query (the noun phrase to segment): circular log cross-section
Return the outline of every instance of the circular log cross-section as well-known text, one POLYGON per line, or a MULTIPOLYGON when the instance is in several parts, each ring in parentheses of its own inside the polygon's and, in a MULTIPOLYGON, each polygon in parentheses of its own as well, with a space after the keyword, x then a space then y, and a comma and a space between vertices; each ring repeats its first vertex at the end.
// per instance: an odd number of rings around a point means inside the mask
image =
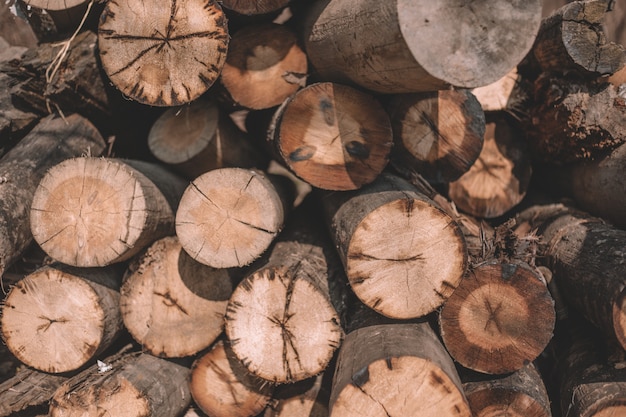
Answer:
POLYGON ((125 95, 143 104, 158 106, 174 106, 189 102, 206 92, 218 77, 225 61, 229 38, 226 18, 216 0, 170 0, 165 3, 158 1, 130 0, 108 2, 101 16, 98 31, 98 44, 103 68, 114 85, 125 95))
POLYGON ((269 24, 247 26, 234 33, 230 41, 227 57, 219 81, 226 91, 229 99, 234 105, 253 110, 260 110, 277 106, 294 93, 303 85, 307 74, 307 56, 298 44, 296 34, 285 25, 269 24))
POLYGON ((239 168, 221 168, 202 174, 189 185, 182 196, 176 215, 176 232, 185 251, 194 259, 201 263, 217 268, 241 267, 247 265, 259 257, 268 247, 282 228, 289 208, 287 193, 275 176, 266 175, 258 171, 239 168))
POLYGON ((325 82, 310 85, 297 92, 276 112, 276 132, 270 132, 269 137, 278 153, 288 167, 301 179, 318 188, 338 191, 353 190, 373 181, 387 165, 390 151, 393 143, 392 131, 388 115, 379 103, 370 95, 350 87, 338 84, 325 82))
POLYGON ((556 316, 553 300, 546 285, 532 269, 521 264, 484 264, 472 270, 444 304, 439 317, 443 342, 453 358, 467 368, 490 374, 502 374, 519 370, 527 363, 534 360, 545 348, 552 337, 556 316))

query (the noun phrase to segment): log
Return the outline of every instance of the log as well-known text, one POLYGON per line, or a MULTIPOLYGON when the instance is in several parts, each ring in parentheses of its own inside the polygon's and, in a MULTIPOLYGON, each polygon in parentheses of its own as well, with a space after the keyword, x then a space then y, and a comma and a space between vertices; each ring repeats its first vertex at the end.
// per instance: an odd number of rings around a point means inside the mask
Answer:
POLYGON ((610 9, 612 1, 604 0, 589 0, 585 1, 575 1, 561 7, 548 17, 543 20, 531 52, 543 72, 557 72, 562 74, 571 71, 575 71, 588 78, 593 78, 603 75, 611 75, 626 64, 626 53, 623 45, 608 41, 602 25, 605 15, 610 9))
POLYGON ((434 332, 427 323, 398 323, 368 326, 348 333, 339 351, 332 387, 330 401, 330 417, 395 415, 412 416, 471 416, 470 410, 462 390, 459 377, 452 361, 434 332))
POLYGON ((465 274, 468 263, 468 253, 462 232, 454 220, 431 200, 416 190, 414 186, 398 177, 383 172, 372 184, 355 191, 340 193, 325 193, 322 197, 325 218, 340 256, 351 287, 361 301, 384 316, 399 319, 409 319, 423 316, 437 309, 450 296, 465 274))
POLYGON ((264 411, 263 417, 288 417, 292 416, 315 417, 329 417, 328 401, 330 394, 330 385, 332 382, 332 373, 331 364, 324 372, 318 375, 302 381, 289 384, 285 384, 277 386, 270 402, 264 411))
POLYGON ((148 136, 147 141, 150 152, 156 159, 169 166, 187 179, 192 180, 204 173, 214 169, 231 167, 266 169, 270 160, 263 148, 254 143, 251 137, 238 129, 231 119, 214 102, 200 98, 182 107, 172 107, 163 112, 151 127, 148 136))
POLYGON ((176 208, 187 182, 156 163, 108 158, 82 157, 67 160, 51 168, 42 179, 33 196, 30 220, 34 239, 51 258, 67 264, 84 267, 104 266, 127 260, 159 238, 174 234, 176 208))
POLYGON ((317 2, 308 14, 302 35, 309 60, 320 77, 330 81, 356 84, 373 91, 384 93, 403 93, 441 90, 451 86, 470 88, 486 85, 499 79, 519 63, 530 50, 541 21, 541 1, 513 2, 504 1, 477 3, 464 2, 396 1, 387 2, 342 0, 317 2), (501 42, 494 42, 493 39, 507 39, 501 42))
POLYGON ((393 137, 389 117, 380 103, 369 94, 344 85, 327 82, 322 82, 309 85, 288 98, 276 111, 267 136, 277 158, 299 178, 317 188, 340 191, 353 190, 373 181, 386 167, 393 142, 393 137))
POLYGON ((31 48, 37 46, 37 38, 33 30, 25 19, 17 16, 11 10, 8 3, 6 2, 0 5, 0 37, 4 38, 10 45, 21 47, 31 48))
POLYGON ((82 4, 87 2, 89 0, 23 0, 27 5, 33 7, 48 10, 66 10, 71 8, 82 4))
POLYGON ((6 417, 22 412, 26 414, 33 410, 37 410, 41 407, 45 407, 59 387, 67 380, 68 376, 46 373, 27 367, 23 367, 17 371, 15 375, 0 384, 0 417, 6 417))
POLYGON ((190 369, 183 365, 147 354, 129 353, 113 360, 105 360, 100 367, 91 367, 66 381, 55 393, 50 405, 50 417, 59 417, 121 415, 130 417, 151 416, 179 416, 189 407, 191 400, 188 384, 190 369))
POLYGON ((321 373, 329 364, 343 337, 339 313, 336 309, 342 297, 339 287, 333 283, 342 272, 342 268, 321 221, 316 222, 315 217, 317 211, 312 208, 313 204, 306 201, 293 212, 287 225, 263 258, 253 265, 252 270, 235 289, 228 303, 225 320, 225 332, 235 355, 251 373, 276 384, 291 383, 301 381, 321 373))
POLYGON ((265 23, 245 26, 233 34, 229 44, 229 48, 225 63, 219 78, 222 89, 222 105, 236 109, 241 108, 256 110, 271 108, 279 105, 306 83, 308 64, 306 55, 300 46, 295 32, 285 25, 273 23, 265 23))
POLYGON ((104 152, 105 144, 99 133, 89 121, 77 115, 70 115, 64 119, 53 116, 46 117, 0 160, 0 176, 3 180, 0 184, 0 276, 5 272, 6 268, 14 262, 33 240, 29 217, 33 196, 40 181, 48 169, 66 159, 88 152, 95 156, 104 152))
POLYGON ((222 332, 227 303, 235 284, 228 270, 211 268, 195 261, 183 250, 176 236, 169 236, 158 240, 132 262, 127 270, 120 292, 120 308, 125 327, 136 341, 140 343, 144 351, 159 357, 170 358, 191 356, 210 346, 222 332))
POLYGON ((259 16, 270 15, 279 11, 288 6, 290 0, 271 0, 267 1, 249 0, 223 0, 221 3, 223 8, 227 10, 243 16, 259 16))
POLYGON ((18 282, 11 290, 5 300, 0 321, 2 337, 10 351, 23 363, 36 369, 50 373, 62 373, 77 370, 95 358, 113 343, 121 333, 123 326, 119 306, 119 291, 123 269, 116 267, 97 269, 72 268, 62 264, 44 266, 18 282))
POLYGON ((15 85, 16 80, 4 73, 0 73, 0 157, 5 154, 39 122, 40 117, 33 113, 20 110, 15 107, 12 102, 10 92, 11 88, 15 85))
POLYGON ((460 210, 477 218, 493 218, 503 215, 519 204, 526 195, 530 182, 532 170, 532 161, 519 125, 513 120, 502 113, 494 115, 490 115, 487 120, 483 147, 476 161, 465 174, 455 181, 449 183, 448 190, 448 197, 460 210))
POLYGON ((161 1, 148 5, 139 0, 120 2, 108 2, 101 16, 98 28, 98 44, 102 66, 112 83, 125 95, 141 103, 156 106, 175 106, 190 102, 206 92, 216 80, 224 64, 229 40, 227 21, 219 3, 214 0, 171 0, 164 8, 161 1))
POLYGON ((215 268, 226 268, 246 266, 259 257, 270 245, 282 228, 293 201, 293 193, 286 178, 275 175, 266 174, 261 171, 238 168, 222 168, 207 172, 194 180, 185 190, 176 213, 176 233, 184 250, 196 261, 215 268))
POLYGON ((232 352, 227 342, 220 338, 210 350, 197 358, 193 363, 189 385, 191 394, 196 405, 205 413, 213 417, 253 417, 262 412, 269 402, 274 391, 274 386, 268 382, 249 373, 232 352))
POLYGON ((527 92, 521 87, 526 81, 519 72, 517 66, 504 76, 493 83, 480 87, 472 89, 471 91, 481 105, 484 112, 498 112, 505 111, 516 115, 525 101, 528 100, 527 92))
POLYGON ((413 170, 420 173, 427 181, 434 183, 444 183, 456 180, 472 166, 478 157, 483 146, 485 130, 485 116, 478 99, 468 90, 446 90, 437 92, 394 95, 386 107, 390 117, 394 138, 394 144, 389 162, 399 171, 413 170))
POLYGON ((523 262, 505 263, 491 261, 472 268, 445 303, 439 314, 440 333, 444 344, 451 356, 464 367, 487 374, 503 374, 518 371, 526 364, 535 360, 543 351, 552 337, 555 324, 555 315, 554 302, 542 276, 523 262))
POLYGON ((486 417, 500 415, 510 417, 551 417, 550 400, 544 383, 535 365, 531 362, 512 374, 488 378, 483 375, 467 375, 463 371, 459 372, 465 393, 474 417, 486 417))

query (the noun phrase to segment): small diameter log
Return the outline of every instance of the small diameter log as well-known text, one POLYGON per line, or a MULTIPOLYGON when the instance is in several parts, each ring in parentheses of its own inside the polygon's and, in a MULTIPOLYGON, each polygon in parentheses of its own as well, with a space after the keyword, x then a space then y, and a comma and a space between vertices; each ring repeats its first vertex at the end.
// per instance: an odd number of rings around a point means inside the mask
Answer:
POLYGON ((153 244, 130 265, 120 292, 120 309, 125 326, 134 339, 141 344, 143 350, 158 357, 181 357, 194 355, 212 344, 222 332, 226 307, 234 286, 228 270, 212 268, 194 261, 182 248, 177 238, 171 236, 160 239, 153 244))
POLYGON ((428 181, 436 183, 444 183, 456 180, 463 174, 468 171, 480 154, 483 144, 485 129, 485 116, 480 104, 474 95, 468 90, 444 90, 439 92, 416 94, 406 94, 393 96, 386 108, 390 116, 394 137, 394 144, 389 162, 400 172, 408 170, 418 172, 428 181))
POLYGON ((179 416, 190 406, 191 398, 188 386, 189 368, 171 361, 146 354, 130 353, 111 361, 105 360, 99 366, 89 368, 85 371, 71 378, 57 390, 51 402, 49 417, 93 417, 106 415, 135 417, 150 416, 179 416))
POLYGON ((539 65, 542 71, 564 73, 570 71, 576 71, 588 78, 593 78, 603 75, 611 75, 626 64, 626 55, 624 46, 607 40, 602 24, 605 15, 610 9, 611 1, 603 0, 588 0, 586 1, 574 1, 563 6, 543 21, 536 38, 532 51, 533 56, 539 65))
POLYGON ((241 107, 252 110, 259 110, 274 107, 279 105, 306 83, 308 63, 306 55, 299 45, 296 34, 286 26, 273 23, 266 23, 246 26, 234 33, 230 42, 225 64, 220 75, 219 81, 224 90, 225 102, 236 108, 241 107))
POLYGON ((350 87, 334 83, 324 82, 310 85, 300 90, 284 102, 276 112, 268 133, 268 138, 280 160, 298 177, 317 188, 341 191, 356 189, 374 180, 386 167, 393 142, 393 137, 389 118, 381 104, 370 95, 350 87))
POLYGON ((496 377, 488 377, 475 375, 467 376, 462 370, 459 374, 463 383, 463 388, 474 417, 504 416, 511 417, 551 417, 550 400, 544 383, 535 365, 531 362, 512 374, 496 377))
POLYGON ((341 193, 328 193, 322 196, 327 223, 343 264, 351 287, 362 302, 383 315, 391 318, 402 319, 421 317, 435 310, 450 296, 465 274, 468 263, 468 255, 465 241, 461 230, 455 221, 431 200, 416 190, 414 186, 398 177, 384 173, 373 183, 357 191, 341 193))
POLYGON ((329 417, 329 412, 328 403, 330 392, 330 383, 332 382, 328 375, 332 375, 332 370, 327 368, 325 372, 309 379, 289 384, 279 385, 275 390, 272 399, 269 404, 265 409, 262 417, 290 417, 294 416, 311 417, 329 417))
POLYGON ((227 167, 256 168, 265 169, 268 164, 268 157, 260 146, 255 146, 252 140, 245 133, 238 129, 228 115, 221 111, 215 102, 200 98, 187 105, 168 109, 160 115, 150 129, 147 141, 150 152, 160 161, 170 166, 186 178, 192 180, 204 173, 213 169, 227 167))
POLYGON ((123 270, 115 267, 97 269, 73 268, 60 264, 53 266, 45 266, 28 275, 14 286, 8 294, 2 310, 1 327, 2 337, 10 351, 22 362, 36 369, 51 373, 61 373, 76 370, 90 361, 112 344, 123 328, 121 315, 119 309, 119 291, 123 270))
POLYGON ((454 1, 434 2, 428 1, 400 0, 383 2, 372 0, 320 2, 324 9, 310 14, 303 36, 308 56, 313 67, 325 79, 340 82, 351 82, 379 93, 403 93, 441 90, 450 85, 468 88, 483 86, 497 80, 518 64, 530 50, 541 22, 541 2, 537 0, 524 2, 497 1, 476 3, 454 1), (502 42, 494 42, 493 39, 506 39, 502 42))
POLYGON ((287 214, 290 210, 293 197, 286 178, 275 175, 265 174, 261 171, 238 168, 221 168, 202 174, 189 185, 182 196, 176 215, 176 233, 185 251, 198 262, 217 268, 241 267, 249 264, 256 259, 266 250, 283 227, 287 214))
POLYGON ((111 158, 82 157, 67 160, 51 168, 41 181, 34 194, 31 212, 31 227, 35 240, 50 257, 66 264, 85 267, 103 266, 129 259, 159 238, 174 234, 174 214, 187 182, 157 164, 140 161, 123 160, 111 158))
POLYGON ((97 130, 89 121, 78 115, 71 115, 64 118, 49 116, 44 119, 14 147, 0 159, 0 227, 0 276, 4 273, 7 267, 14 262, 33 240, 29 215, 31 204, 39 182, 50 168, 66 159, 88 153, 96 156, 101 154, 106 146, 103 139, 97 130))
POLYGON ((478 218, 494 218, 502 215, 518 205, 525 196, 529 186, 532 170, 530 155, 525 142, 516 123, 512 119, 499 115, 488 116, 483 147, 479 156, 470 169, 457 180, 450 183, 448 189, 448 196, 460 210, 478 218))
POLYGON ((47 408, 47 404, 51 399, 56 391, 69 377, 38 371, 28 367, 21 367, 12 378, 8 379, 0 384, 0 417, 6 417, 12 415, 20 415, 15 413, 24 412, 25 416, 30 411, 42 406, 47 408))
POLYGON ((330 402, 330 417, 365 416, 423 416, 428 417, 451 416, 471 416, 470 410, 462 390, 458 374, 451 359, 434 332, 426 322, 414 324, 391 324, 375 325, 358 329, 348 334, 339 352, 331 393, 330 402))
POLYGON ((222 340, 218 340, 210 350, 196 359, 192 367, 189 385, 191 394, 195 403, 203 412, 212 417, 252 417, 260 414, 270 401, 274 386, 268 382, 249 373, 246 369, 236 358, 226 343, 222 340))
POLYGON ((98 45, 103 68, 114 85, 125 95, 141 103, 156 106, 175 106, 192 101, 207 91, 217 78, 224 64, 229 40, 227 22, 219 3, 214 0, 170 0, 164 4, 160 1, 146 3, 142 0, 131 0, 122 2, 108 2, 101 16, 98 31, 98 45))
POLYGON ((305 201, 293 214, 286 228, 279 236, 264 258, 254 265, 254 270, 246 276, 234 291, 229 301, 226 314, 225 331, 232 347, 233 352, 251 373, 277 384, 290 383, 304 380, 320 373, 327 367, 343 337, 339 313, 334 309, 341 297, 332 284, 343 271, 323 226, 314 221, 316 213, 305 201))

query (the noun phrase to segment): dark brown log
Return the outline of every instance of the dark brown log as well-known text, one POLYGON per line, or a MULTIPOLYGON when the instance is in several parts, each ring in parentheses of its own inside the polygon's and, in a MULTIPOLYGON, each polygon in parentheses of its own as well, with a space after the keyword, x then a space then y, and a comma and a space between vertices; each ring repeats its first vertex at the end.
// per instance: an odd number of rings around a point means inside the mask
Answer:
POLYGON ((193 355, 210 346, 222 332, 226 307, 235 284, 227 269, 215 269, 194 261, 182 248, 177 238, 172 235, 158 240, 132 262, 125 276, 124 283, 120 291, 120 309, 125 326, 136 341, 140 343, 144 351, 159 357, 181 357, 193 355))
POLYGON ((17 109, 13 104, 11 98, 10 91, 17 81, 13 78, 6 74, 0 73, 0 157, 7 152, 36 125, 40 117, 31 112, 27 112, 17 109))
POLYGON ((373 181, 386 167, 393 142, 393 136, 389 118, 381 104, 371 95, 341 84, 323 82, 309 85, 288 98, 276 111, 272 122, 269 127, 267 137, 277 156, 296 176, 317 188, 340 191, 353 190, 373 181))
POLYGON ((130 417, 153 416, 176 416, 181 414, 189 407, 191 400, 188 384, 190 369, 185 366, 147 354, 131 353, 112 360, 104 360, 101 365, 92 367, 66 381, 55 393, 50 405, 50 417, 59 417, 121 415, 130 417))
POLYGON ((532 49, 533 55, 542 71, 564 73, 571 71, 580 72, 583 76, 592 78, 602 75, 611 75, 626 64, 626 55, 624 46, 607 40, 606 35, 601 24, 613 1, 605 0, 588 0, 586 1, 575 1, 561 7, 550 16, 543 20, 532 49))
POLYGON ((192 180, 204 173, 214 169, 229 167, 254 168, 265 169, 268 164, 268 157, 262 146, 255 145, 251 138, 239 129, 233 122, 227 114, 220 110, 215 102, 200 98, 182 107, 173 107, 163 112, 151 127, 147 141, 150 152, 160 161, 169 165, 188 179, 192 180))
POLYGON ((421 317, 437 309, 452 293, 466 272, 468 261, 466 244, 461 230, 454 220, 430 199, 418 192, 414 186, 398 177, 383 172, 373 183, 355 191, 340 193, 325 193, 322 197, 328 226, 343 263, 350 285, 362 302, 381 314, 392 318, 403 319, 421 317))
POLYGON ((54 259, 70 265, 86 267, 104 266, 129 259, 159 238, 174 234, 175 226, 175 214, 180 198, 188 183, 163 167, 154 163, 107 158, 83 157, 67 160, 51 168, 42 179, 34 194, 31 211, 31 228, 36 242, 54 259))
POLYGON ((268 404, 274 391, 274 386, 268 382, 249 373, 232 352, 225 340, 218 340, 210 350, 196 359, 192 367, 190 382, 189 381, 190 391, 194 401, 203 412, 213 417, 252 417, 258 415, 268 404))
POLYGON ((267 15, 279 11, 288 6, 290 0, 267 0, 263 1, 253 0, 224 0, 221 2, 223 8, 244 16, 267 15))
POLYGON ((165 4, 158 1, 148 4, 138 0, 121 2, 108 2, 101 16, 98 31, 98 46, 103 68, 114 85, 125 95, 141 103, 157 106, 174 106, 190 102, 206 92, 217 78, 224 64, 229 40, 227 22, 219 3, 214 0, 171 0, 165 4))
POLYGON ((0 384, 0 417, 6 417, 21 412, 25 413, 40 406, 46 406, 51 399, 54 393, 68 378, 67 376, 58 375, 42 372, 26 367, 22 367, 13 377, 0 384))
POLYGON ((219 81, 224 91, 223 103, 234 108, 244 108, 252 110, 259 110, 278 106, 291 95, 306 84, 308 65, 306 54, 299 45, 296 34, 288 26, 272 23, 266 23, 246 26, 233 34, 229 44, 229 48, 225 63, 220 75, 219 81))
POLYGON ((364 327, 349 333, 339 351, 330 400, 330 417, 360 416, 426 416, 430 417, 449 416, 470 416, 471 412, 462 390, 458 374, 451 359, 434 332, 426 322, 412 324, 386 324, 364 327))
POLYGON ((225 319, 225 331, 235 354, 251 373, 277 384, 297 382, 320 374, 328 365, 343 338, 340 315, 336 308, 341 297, 333 283, 338 280, 337 275, 342 273, 341 264, 324 229, 321 219, 315 220, 317 212, 306 202, 293 212, 288 224, 262 259, 253 265, 253 269, 236 288, 229 301, 225 319))
POLYGON ((122 319, 119 309, 119 289, 123 272, 123 268, 81 269, 58 264, 53 266, 44 266, 17 283, 10 291, 4 303, 0 320, 2 337, 7 346, 20 361, 36 369, 51 373, 61 373, 76 370, 91 361, 112 344, 122 331, 122 319))
POLYGON ((220 168, 203 174, 194 180, 185 190, 176 213, 176 233, 185 251, 198 262, 217 268, 241 267, 249 264, 260 256, 266 250, 280 231, 292 206, 293 194, 287 179, 279 176, 266 174, 261 171, 238 168, 220 168))
POLYGON ((0 277, 7 267, 14 262, 33 240, 29 216, 33 196, 40 181, 48 169, 66 159, 89 152, 94 156, 99 155, 104 151, 105 145, 104 141, 93 125, 85 119, 77 115, 72 115, 65 118, 50 116, 44 119, 10 151, 0 159, 0 225, 0 277))
POLYGON ((532 168, 530 155, 520 128, 514 120, 500 113, 488 116, 483 147, 476 161, 468 171, 457 180, 450 183, 448 189, 448 196, 460 210, 478 218, 494 218, 504 214, 519 204, 526 194, 530 183, 532 168))
POLYGON ((333 378, 328 378, 328 375, 332 375, 332 370, 327 368, 325 372, 309 379, 289 384, 279 385, 275 390, 269 405, 265 409, 262 417, 289 417, 293 416, 310 417, 328 417, 329 413, 328 402, 330 394, 330 384, 333 378))
POLYGON ((444 183, 456 180, 469 169, 478 157, 482 148, 485 131, 485 116, 480 103, 469 90, 446 90, 430 93, 394 95, 386 108, 389 113, 394 135, 394 144, 389 162, 399 171, 413 170, 419 173, 428 181, 436 183, 444 183))
POLYGON ((531 48, 541 21, 541 1, 511 2, 506 1, 474 3, 462 2, 397 1, 385 2, 362 0, 357 2, 345 0, 332 2, 324 1, 314 4, 315 9, 308 12, 306 28, 303 35, 307 53, 312 65, 323 79, 338 82, 351 82, 380 93, 402 93, 440 90, 450 85, 472 88, 488 84, 497 80, 518 64, 531 48), (493 39, 506 39, 506 42, 494 42, 493 39))
POLYGON ((17 16, 12 12, 8 3, 5 2, 0 5, 0 37, 4 38, 10 45, 29 48, 35 47, 37 44, 37 37, 26 20, 17 16))

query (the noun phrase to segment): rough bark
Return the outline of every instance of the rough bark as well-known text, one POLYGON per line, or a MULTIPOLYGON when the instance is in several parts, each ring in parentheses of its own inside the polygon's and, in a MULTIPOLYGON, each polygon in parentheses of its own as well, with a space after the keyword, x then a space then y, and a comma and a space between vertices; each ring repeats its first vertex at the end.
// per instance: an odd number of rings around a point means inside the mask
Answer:
POLYGON ((339 253, 352 289, 363 302, 379 313, 392 318, 403 319, 421 317, 437 309, 452 293, 461 280, 467 269, 468 255, 465 241, 461 230, 455 221, 431 200, 416 190, 414 186, 399 177, 384 173, 373 183, 356 191, 341 193, 325 193, 322 197, 327 224, 339 253))
POLYGON ((5 417, 13 415, 22 412, 26 413, 40 406, 46 406, 56 391, 69 377, 62 375, 57 375, 39 371, 27 367, 23 367, 11 378, 0 384, 0 416, 5 417))
POLYGON ((140 0, 121 2, 108 2, 101 16, 98 31, 98 44, 102 66, 113 84, 125 95, 141 103, 156 106, 174 106, 190 102, 205 93, 215 82, 224 64, 229 40, 227 22, 219 3, 214 0, 171 0, 163 5, 159 0, 147 4, 140 0))
POLYGON ((31 228, 36 242, 54 259, 70 265, 86 267, 103 266, 127 260, 159 238, 174 234, 176 208, 188 182, 155 163, 107 158, 83 157, 67 160, 51 168, 42 179, 34 194, 31 211, 31 228))
POLYGON ((278 11, 288 6, 290 0, 269 0, 265 1, 251 0, 224 0, 221 2, 223 8, 244 16, 267 15, 278 11))
POLYGON ((272 399, 263 413, 263 417, 288 417, 292 416, 313 417, 329 417, 329 412, 328 403, 330 392, 330 383, 333 381, 327 376, 332 374, 332 369, 327 368, 324 373, 318 375, 302 381, 278 386, 275 390, 272 399))
POLYGON ((240 168, 221 168, 202 174, 189 185, 182 196, 176 215, 176 232, 185 251, 198 262, 217 268, 241 267, 249 264, 260 256, 270 245, 282 228, 292 205, 293 195, 287 179, 259 171, 240 168))
POLYGON ((14 262, 33 240, 29 215, 33 198, 39 182, 50 168, 66 159, 89 152, 95 156, 101 154, 105 147, 104 141, 93 125, 88 121, 77 115, 72 115, 65 118, 50 116, 44 119, 12 149, 0 159, 0 227, 0 275, 2 275, 8 266, 14 262))

